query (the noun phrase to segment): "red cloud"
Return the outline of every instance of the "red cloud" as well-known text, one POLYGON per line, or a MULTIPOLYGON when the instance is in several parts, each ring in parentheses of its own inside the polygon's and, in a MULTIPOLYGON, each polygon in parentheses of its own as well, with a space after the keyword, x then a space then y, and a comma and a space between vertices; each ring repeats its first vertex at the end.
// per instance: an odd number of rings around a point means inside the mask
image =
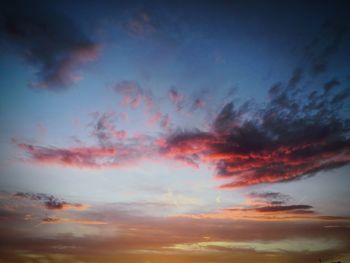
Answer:
POLYGON ((66 149, 37 146, 22 143, 17 145, 29 154, 32 161, 39 163, 46 163, 51 164, 51 163, 64 165, 67 166, 73 166, 81 168, 97 168, 107 166, 109 165, 106 161, 117 154, 117 150, 114 148, 83 147, 66 149))
POLYGON ((122 131, 118 131, 113 128, 107 130, 108 123, 98 121, 95 128, 93 135, 97 137, 100 145, 92 147, 77 147, 59 148, 55 147, 39 146, 23 143, 18 143, 13 139, 14 143, 27 154, 29 162, 40 164, 56 164, 70 167, 94 169, 107 168, 116 168, 157 156, 159 157, 157 142, 152 137, 142 134, 138 134, 131 137, 126 137, 126 132, 122 131))

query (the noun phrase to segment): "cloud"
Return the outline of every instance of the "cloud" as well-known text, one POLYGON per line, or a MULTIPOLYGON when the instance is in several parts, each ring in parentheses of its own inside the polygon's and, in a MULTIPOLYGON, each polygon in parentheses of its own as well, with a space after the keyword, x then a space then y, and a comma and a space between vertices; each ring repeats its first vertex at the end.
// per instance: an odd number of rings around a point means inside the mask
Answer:
POLYGON ((171 129, 171 123, 170 118, 168 114, 163 112, 159 109, 159 105, 155 102, 156 100, 151 90, 143 88, 135 81, 122 81, 113 86, 113 90, 118 94, 122 96, 122 105, 127 107, 136 108, 143 106, 145 115, 147 115, 147 119, 146 124, 151 126, 158 125, 164 131, 169 132, 171 129))
POLYGON ((212 134, 195 130, 197 131, 189 132, 177 131, 166 139, 161 146, 160 150, 162 155, 166 156, 168 158, 172 158, 184 162, 193 167, 199 167, 200 155, 202 152, 207 150, 214 138, 212 134))
POLYGON ((169 90, 169 96, 170 100, 175 106, 177 111, 181 111, 184 106, 184 102, 185 98, 184 95, 180 94, 178 90, 177 91, 174 87, 169 90))
POLYGON ((113 88, 114 91, 123 96, 122 103, 125 106, 130 106, 134 108, 138 107, 140 104, 142 100, 143 95, 143 91, 139 85, 135 82, 131 81, 123 81, 121 82, 116 84, 113 88))
MULTIPOLYGON (((276 83, 270 88, 268 101, 263 105, 247 102, 237 105, 233 102, 226 103, 206 130, 178 130, 169 129, 169 116, 157 111, 150 121, 159 123, 166 133, 156 138, 147 135, 128 137, 125 131, 116 129, 114 121, 114 113, 95 114, 92 135, 97 138, 99 145, 94 147, 74 147, 62 148, 39 146, 22 143, 16 144, 29 155, 29 160, 38 163, 57 164, 81 168, 115 168, 144 159, 163 157, 176 160, 194 167, 204 163, 215 167, 217 178, 234 180, 220 185, 220 188, 229 188, 244 187, 257 184, 285 182, 313 175, 321 171, 331 170, 347 165, 350 160, 350 120, 342 112, 343 105, 348 102, 349 90, 342 85, 326 82, 325 86, 333 85, 332 89, 320 87, 316 89, 312 87, 304 88, 304 82, 294 76, 301 74, 296 71, 288 81, 276 83)), ((127 97, 128 103, 137 104, 146 97, 144 92, 136 83, 122 82, 114 88, 127 97)), ((172 89, 173 101, 178 102, 182 96, 172 89)))
POLYGON ((31 161, 36 163, 45 164, 57 164, 65 166, 69 166, 81 168, 94 168, 109 167, 113 166, 112 159, 117 153, 117 149, 110 147, 111 148, 95 147, 82 147, 65 149, 61 148, 37 146, 29 144, 18 144, 18 147, 26 152, 29 156, 31 161))
POLYGON ((204 100, 198 98, 194 100, 192 106, 192 111, 199 109, 204 108, 206 104, 204 100))
MULTIPOLYGON (((15 145, 24 152, 25 156, 21 161, 37 164, 50 165, 58 165, 76 168, 96 169, 111 168, 118 168, 139 162, 143 160, 148 160, 160 157, 159 152, 159 147, 157 143, 157 138, 141 133, 137 133, 133 135, 128 135, 126 131, 117 129, 116 120, 123 117, 111 112, 100 113, 94 111, 91 115, 93 120, 87 125, 91 130, 90 135, 98 142, 93 146, 85 146, 82 142, 78 141, 79 146, 69 146, 65 148, 50 146, 44 146, 27 143, 20 143, 15 139, 11 140, 15 145)), ((168 116, 160 113, 158 121, 161 128, 165 130, 170 130, 170 121, 168 116)))
POLYGON ((107 224, 107 222, 95 220, 85 219, 78 219, 66 218, 50 217, 46 217, 41 220, 42 225, 43 224, 71 224, 90 225, 103 225, 107 224))
POLYGON ((65 88, 81 78, 76 72, 77 68, 85 63, 96 59, 99 52, 99 46, 87 37, 83 31, 68 17, 48 7, 44 4, 38 1, 15 1, 10 3, 8 1, 0 6, 0 35, 2 39, 2 46, 11 50, 38 69, 35 81, 31 82, 31 86, 36 88, 59 91, 65 88))
MULTIPOLYGON (((288 182, 347 165, 350 161, 350 120, 344 113, 343 109, 348 100, 350 93, 347 82, 338 77, 329 78, 325 83, 323 79, 312 78, 313 83, 318 83, 318 87, 311 86, 310 82, 305 73, 306 67, 296 67, 287 80, 275 83, 268 90, 268 98, 261 105, 250 101, 241 103, 233 102, 226 103, 211 122, 209 128, 188 130, 170 129, 169 115, 155 109, 154 100, 151 92, 144 89, 135 81, 121 81, 113 87, 114 91, 121 95, 123 104, 129 107, 138 107, 143 104, 149 117, 149 123, 159 123, 165 133, 156 138, 150 136, 136 137, 128 137, 125 131, 116 129, 113 118, 114 113, 97 114, 93 124, 93 134, 98 140, 99 145, 95 147, 77 147, 60 148, 21 144, 17 145, 28 154, 29 160, 39 163, 51 163, 82 168, 114 168, 146 158, 161 157, 177 160, 194 167, 204 164, 214 165, 216 178, 230 180, 222 184, 220 188, 227 189, 267 183, 288 182)), ((325 61, 336 52, 347 30, 342 26, 332 25, 325 26, 332 37, 313 44, 321 47, 310 50, 308 63, 312 66, 319 61, 325 61)), ((185 105, 185 96, 176 89, 171 87, 168 96, 179 112, 185 105)))
POLYGON ((250 103, 244 103, 237 106, 232 102, 226 104, 215 118, 211 125, 210 130, 178 131, 168 136, 162 150, 164 155, 178 159, 186 160, 189 164, 198 165, 203 162, 213 164, 216 168, 217 178, 234 179, 233 182, 223 184, 220 188, 228 188, 243 187, 256 184, 284 182, 299 179, 303 177, 313 175, 320 171, 326 171, 347 165, 350 161, 350 120, 342 112, 342 107, 347 101, 349 93, 348 89, 334 83, 326 82, 326 86, 332 85, 332 89, 304 89, 304 82, 296 81, 295 72, 292 77, 285 85, 282 81, 272 86, 269 91, 269 101, 263 106, 250 103))
MULTIPOLYGON (((267 217, 273 219, 273 215, 276 215, 276 219, 289 219, 291 215, 296 219, 300 216, 301 218, 305 218, 305 216, 309 216, 314 217, 315 211, 313 211, 313 206, 304 204, 289 204, 292 198, 288 195, 277 192, 252 192, 246 196, 246 205, 243 207, 228 208, 223 211, 228 211, 239 214, 246 213, 245 217, 249 217, 249 213, 251 218, 257 219, 261 216, 263 218, 267 217), (272 215, 272 217, 269 216, 272 215)), ((317 219, 321 219, 318 216, 317 219)))
POLYGON ((141 87, 137 82, 133 81, 124 80, 114 85, 112 88, 116 93, 121 95, 122 97, 122 105, 125 106, 135 108, 139 107, 142 102, 147 112, 147 113, 151 113, 154 108, 155 105, 152 92, 149 90, 142 88, 141 87))
POLYGON ((253 192, 247 195, 247 200, 246 202, 251 205, 269 206, 272 205, 282 205, 286 203, 291 200, 291 197, 287 195, 277 192, 264 192, 256 193, 258 192, 253 192))
POLYGON ((333 78, 333 79, 325 83, 323 88, 324 88, 325 91, 328 92, 334 88, 335 87, 341 84, 337 79, 333 78))
POLYGON ((248 197, 253 198, 263 199, 267 200, 266 199, 270 201, 281 200, 286 201, 284 200, 289 200, 290 198, 289 196, 278 192, 253 192, 249 194, 248 197))
POLYGON ((49 210, 85 210, 89 207, 87 204, 75 203, 71 203, 64 201, 60 200, 55 197, 54 196, 41 193, 30 193, 18 192, 13 195, 13 196, 19 198, 31 200, 36 201, 42 201, 44 205, 45 208, 49 210))
POLYGON ((108 112, 102 113, 96 112, 92 114, 93 116, 93 120, 91 124, 88 126, 92 127, 92 136, 96 137, 99 143, 102 147, 107 147, 105 148, 111 147, 113 141, 118 140, 122 140, 127 137, 127 132, 124 130, 120 130, 116 129, 115 121, 116 115, 114 112, 108 112))
MULTIPOLYGON (((136 163, 143 160, 150 159, 159 156, 158 151, 158 147, 154 138, 143 134, 139 134, 129 137, 122 131, 116 131, 113 127, 109 127, 110 123, 102 121, 97 117, 97 126, 93 125, 94 129, 93 135, 98 139, 100 145, 91 147, 83 146, 76 147, 60 148, 49 146, 40 146, 24 143, 18 143, 14 140, 15 144, 26 154, 26 158, 21 161, 37 164, 50 165, 58 165, 76 168, 89 169, 118 168, 136 163)), ((103 114, 101 120, 106 120, 103 114)))

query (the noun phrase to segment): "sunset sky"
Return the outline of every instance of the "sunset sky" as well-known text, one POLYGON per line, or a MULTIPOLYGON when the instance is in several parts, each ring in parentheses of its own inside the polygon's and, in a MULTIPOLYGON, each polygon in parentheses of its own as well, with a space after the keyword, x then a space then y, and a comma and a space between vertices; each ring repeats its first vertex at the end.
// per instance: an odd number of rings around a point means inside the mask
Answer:
POLYGON ((0 254, 0 263, 200 263, 282 263, 350 261, 350 5, 344 1, 184 1, 136 1, 31 1, 1 1, 0 8, 0 254))

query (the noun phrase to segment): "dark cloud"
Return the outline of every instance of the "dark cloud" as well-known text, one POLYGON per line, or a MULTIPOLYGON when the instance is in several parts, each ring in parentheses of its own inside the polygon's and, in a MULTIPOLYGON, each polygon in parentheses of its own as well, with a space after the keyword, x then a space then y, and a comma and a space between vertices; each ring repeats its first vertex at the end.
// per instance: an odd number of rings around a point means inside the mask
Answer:
POLYGON ((41 219, 41 223, 44 224, 70 224, 89 225, 103 225, 107 224, 107 222, 95 220, 80 218, 82 219, 68 218, 49 217, 44 217, 46 218, 41 219))
POLYGON ((18 192, 14 194, 14 198, 15 197, 32 200, 35 201, 41 201, 43 202, 46 209, 53 210, 63 210, 68 209, 83 210, 87 208, 88 206, 84 204, 76 203, 71 203, 64 201, 60 200, 52 195, 42 194, 44 193, 32 193, 18 192))
MULTIPOLYGON (((294 205, 296 204, 290 205, 282 205, 278 204, 274 205, 271 203, 270 205, 266 206, 260 206, 245 208, 231 208, 225 209, 225 211, 238 212, 255 212, 264 214, 277 213, 281 214, 282 213, 286 213, 286 215, 291 215, 289 214, 298 215, 302 215, 315 214, 315 213, 312 209, 313 207, 309 205, 294 205)), ((316 217, 319 218, 319 216, 316 217)))
POLYGON ((253 192, 248 195, 249 198, 254 199, 260 200, 271 203, 272 204, 281 204, 285 203, 291 199, 288 195, 277 192, 263 192, 259 193, 255 192, 253 192))
POLYGON ((341 84, 340 83, 337 79, 333 79, 329 81, 324 84, 324 89, 327 93, 328 92, 334 88, 335 87, 341 84))
POLYGON ((59 221, 60 219, 59 218, 51 217, 46 217, 42 219, 42 222, 45 223, 55 223, 59 221))
POLYGON ((98 47, 69 17, 57 12, 51 7, 47 7, 46 4, 39 1, 6 1, 0 5, 0 35, 2 39, 1 43, 3 48, 7 48, 26 60, 29 63, 35 66, 38 70, 36 74, 36 80, 31 82, 31 86, 51 90, 61 90, 74 82, 80 78, 76 72, 78 66, 88 61, 96 59, 98 52, 98 47))
POLYGON ((277 205, 275 206, 268 206, 256 208, 255 210, 259 212, 273 212, 290 211, 297 212, 301 210, 304 211, 310 209, 314 208, 313 207, 309 205, 284 205, 286 206, 281 205, 277 205))
POLYGON ((343 102, 348 99, 348 98, 350 94, 350 89, 345 89, 339 92, 332 98, 331 103, 335 105, 343 102))
POLYGON ((264 215, 261 216, 269 215, 275 213, 280 215, 285 214, 287 218, 291 215, 296 216, 313 215, 314 214, 318 217, 314 211, 312 205, 300 204, 291 204, 291 200, 292 198, 288 195, 277 192, 252 192, 246 196, 249 205, 241 207, 237 207, 225 209, 225 211, 238 212, 253 212, 252 216, 256 216, 256 213, 260 213, 264 215))

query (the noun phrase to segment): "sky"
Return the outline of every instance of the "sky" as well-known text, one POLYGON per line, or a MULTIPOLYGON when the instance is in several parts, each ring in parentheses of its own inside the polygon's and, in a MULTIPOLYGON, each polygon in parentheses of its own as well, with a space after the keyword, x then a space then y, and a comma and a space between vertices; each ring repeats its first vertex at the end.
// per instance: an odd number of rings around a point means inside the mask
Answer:
POLYGON ((200 263, 256 262, 267 263, 326 262, 350 262, 350 31, 349 4, 345 1, 223 1, 174 1, 65 1, 1 1, 0 8, 0 232, 0 263, 113 263, 200 263))

